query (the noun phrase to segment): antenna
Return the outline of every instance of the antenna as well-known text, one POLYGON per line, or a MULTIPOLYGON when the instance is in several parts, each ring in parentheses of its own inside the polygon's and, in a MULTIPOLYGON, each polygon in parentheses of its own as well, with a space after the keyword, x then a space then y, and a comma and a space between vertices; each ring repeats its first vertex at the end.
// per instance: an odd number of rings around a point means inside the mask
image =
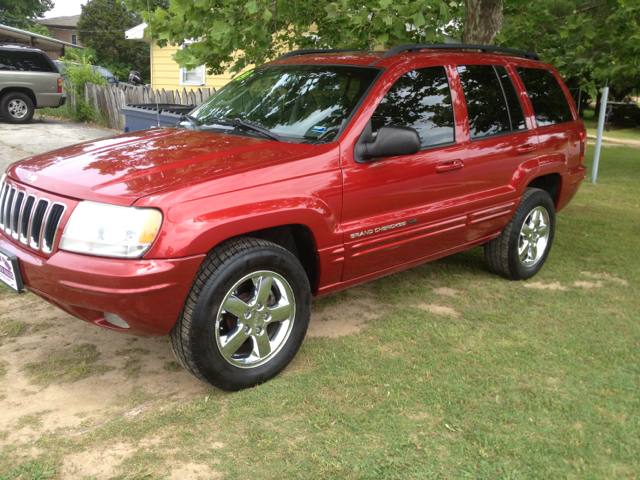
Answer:
MULTIPOLYGON (((151 70, 152 76, 151 91, 153 94, 153 79, 155 72, 153 57, 153 36, 150 21, 150 5, 149 0, 147 0, 148 14, 148 20, 147 24, 149 28, 149 33, 151 41, 150 44, 150 52, 151 70)), ((157 96, 155 93, 154 97, 156 105, 157 127, 160 127, 159 106, 157 96)))

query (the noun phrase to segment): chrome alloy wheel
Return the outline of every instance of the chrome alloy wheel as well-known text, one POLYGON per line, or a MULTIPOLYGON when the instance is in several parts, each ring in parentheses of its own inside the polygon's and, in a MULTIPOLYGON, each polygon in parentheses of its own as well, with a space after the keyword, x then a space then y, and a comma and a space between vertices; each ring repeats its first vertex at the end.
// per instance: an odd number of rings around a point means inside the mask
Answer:
POLYGON ((216 341, 220 352, 227 362, 239 368, 253 368, 261 365, 272 359, 286 343, 293 326, 296 308, 294 295, 291 286, 282 276, 270 271, 259 271, 250 274, 238 281, 226 295, 217 314, 215 327, 216 331, 216 341))
POLYGON ((526 218, 521 229, 518 248, 518 252, 521 263, 526 267, 530 267, 536 264, 543 256, 548 245, 550 229, 549 226, 550 221, 548 212, 544 207, 538 206, 531 211, 526 218))
POLYGON ((8 107, 8 111, 11 116, 17 119, 20 119, 26 116, 28 112, 28 108, 26 103, 20 99, 14 99, 9 102, 8 107))

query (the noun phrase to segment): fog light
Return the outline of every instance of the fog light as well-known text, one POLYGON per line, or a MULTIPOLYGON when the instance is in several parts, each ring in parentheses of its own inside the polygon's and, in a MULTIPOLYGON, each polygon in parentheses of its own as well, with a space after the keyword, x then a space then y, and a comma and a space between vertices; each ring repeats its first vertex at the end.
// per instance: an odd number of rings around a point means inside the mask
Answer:
POLYGON ((112 313, 104 312, 105 319, 111 324, 120 328, 128 329, 131 327, 120 317, 112 313))

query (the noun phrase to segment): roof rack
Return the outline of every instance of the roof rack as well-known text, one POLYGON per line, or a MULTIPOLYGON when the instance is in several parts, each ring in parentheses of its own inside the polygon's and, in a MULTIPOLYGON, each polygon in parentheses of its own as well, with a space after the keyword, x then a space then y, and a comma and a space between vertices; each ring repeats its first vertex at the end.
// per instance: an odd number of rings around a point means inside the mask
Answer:
POLYGON ((365 50, 353 49, 302 49, 289 52, 276 58, 275 61, 297 56, 328 53, 334 53, 357 52, 362 52, 365 50))
POLYGON ((497 52, 507 53, 524 57, 530 59, 540 61, 539 56, 534 52, 513 49, 509 48, 486 45, 464 44, 404 44, 392 48, 385 52, 381 59, 373 63, 372 65, 383 59, 406 51, 411 52, 416 52, 425 49, 459 50, 472 49, 490 53, 497 52))

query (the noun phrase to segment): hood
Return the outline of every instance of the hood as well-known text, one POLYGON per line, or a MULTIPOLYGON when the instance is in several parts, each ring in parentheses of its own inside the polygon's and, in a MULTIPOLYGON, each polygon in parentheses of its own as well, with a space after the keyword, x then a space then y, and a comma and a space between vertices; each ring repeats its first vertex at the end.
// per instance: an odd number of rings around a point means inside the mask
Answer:
POLYGON ((287 143, 208 132, 175 129, 151 129, 79 144, 35 156, 12 164, 7 171, 8 176, 20 182, 48 192, 73 198, 122 205, 131 205, 141 197, 164 190, 219 178, 286 162, 308 153, 314 149, 315 145, 287 143))

